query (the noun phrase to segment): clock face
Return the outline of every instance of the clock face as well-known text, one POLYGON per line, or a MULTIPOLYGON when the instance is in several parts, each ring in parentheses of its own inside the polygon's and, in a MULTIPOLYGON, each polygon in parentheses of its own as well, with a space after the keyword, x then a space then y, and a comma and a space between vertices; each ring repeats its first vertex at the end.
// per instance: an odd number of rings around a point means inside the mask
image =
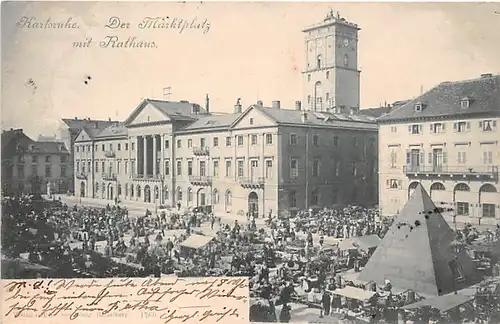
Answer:
POLYGON ((322 41, 321 39, 317 41, 317 47, 319 48, 323 47, 323 39, 322 41))
POLYGON ((343 43, 345 47, 348 47, 350 43, 349 40, 350 39, 345 38, 347 39, 344 39, 343 43))

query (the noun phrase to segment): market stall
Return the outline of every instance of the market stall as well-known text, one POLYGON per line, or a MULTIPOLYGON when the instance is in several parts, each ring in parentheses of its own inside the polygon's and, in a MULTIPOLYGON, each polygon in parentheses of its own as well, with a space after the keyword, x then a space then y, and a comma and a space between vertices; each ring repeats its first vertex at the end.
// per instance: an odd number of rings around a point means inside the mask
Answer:
POLYGON ((180 250, 181 255, 186 256, 195 252, 196 251, 204 249, 214 238, 215 237, 195 234, 191 234, 188 238, 179 244, 180 248, 181 252, 180 250))

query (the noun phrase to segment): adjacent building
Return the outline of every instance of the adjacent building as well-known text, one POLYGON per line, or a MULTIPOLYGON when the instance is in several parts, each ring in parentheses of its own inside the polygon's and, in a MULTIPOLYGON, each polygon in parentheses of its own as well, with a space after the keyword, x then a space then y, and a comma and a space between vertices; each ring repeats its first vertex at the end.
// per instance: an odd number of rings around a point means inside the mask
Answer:
POLYGON ((261 216, 270 212, 295 211, 306 208, 329 206, 337 204, 375 204, 377 193, 376 183, 377 157, 377 126, 372 117, 303 111, 298 101, 295 109, 282 109, 278 101, 273 102, 273 107, 264 107, 262 102, 252 105, 243 112, 239 101, 235 106, 235 113, 223 115, 210 114, 208 99, 205 108, 193 103, 146 99, 134 110, 126 121, 109 127, 102 131, 82 129, 75 142, 75 192, 80 196, 111 200, 115 198, 174 206, 180 203, 183 207, 211 205, 216 213, 245 214, 252 211, 261 216))
POLYGON ((73 166, 74 158, 74 141, 82 129, 93 129, 101 131, 117 122, 110 119, 106 120, 92 120, 89 118, 78 118, 76 117, 72 119, 68 118, 62 119, 60 123, 59 132, 59 140, 65 144, 67 149, 70 153, 70 162, 68 166, 68 171, 70 175, 70 180, 69 187, 72 191, 74 187, 74 164, 73 166))
POLYGON ((34 141, 25 134, 22 129, 12 129, 2 132, 2 195, 8 195, 34 193, 39 193, 46 194, 49 190, 53 193, 66 193, 70 188, 69 186, 72 175, 69 171, 70 159, 70 155, 64 143, 51 141, 50 142, 40 141, 34 141))
POLYGON ((440 206, 453 208, 454 214, 476 224, 481 221, 486 224, 500 218, 500 191, 498 167, 500 160, 499 132, 500 112, 500 76, 485 73, 476 79, 442 83, 415 99, 410 101, 379 118, 379 204, 382 215, 389 216, 397 214, 419 183, 428 191, 434 202, 440 206))

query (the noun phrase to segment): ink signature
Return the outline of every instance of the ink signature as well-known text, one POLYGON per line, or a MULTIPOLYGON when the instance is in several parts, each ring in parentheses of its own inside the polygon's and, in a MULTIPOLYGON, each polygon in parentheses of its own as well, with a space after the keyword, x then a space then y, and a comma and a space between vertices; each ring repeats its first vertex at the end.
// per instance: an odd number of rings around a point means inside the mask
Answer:
POLYGON ((227 318, 237 318, 242 319, 248 308, 248 278, 151 278, 78 279, 8 281, 4 286, 5 318, 14 319, 28 317, 46 318, 66 316, 70 320, 74 320, 79 317, 92 317, 95 313, 97 317, 112 316, 141 318, 143 312, 157 314, 164 324, 170 323, 183 322, 193 319, 199 322, 215 323, 227 318))

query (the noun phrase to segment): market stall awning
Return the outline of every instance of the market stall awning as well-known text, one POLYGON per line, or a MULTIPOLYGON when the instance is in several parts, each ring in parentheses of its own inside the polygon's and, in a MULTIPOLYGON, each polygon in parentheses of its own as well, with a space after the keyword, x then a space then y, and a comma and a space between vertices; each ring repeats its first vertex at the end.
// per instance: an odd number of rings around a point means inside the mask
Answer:
POLYGON ((470 301, 475 298, 472 296, 468 296, 457 294, 452 293, 452 294, 443 295, 425 299, 415 303, 402 307, 402 309, 412 309, 429 306, 433 308, 437 309, 442 312, 445 312, 470 301))
POLYGON ((211 236, 198 235, 196 234, 191 234, 186 240, 181 243, 180 242, 180 246, 195 249, 199 249, 205 246, 215 238, 211 236))
POLYGON ((376 293, 376 292, 366 290, 350 286, 347 286, 341 289, 337 289, 333 291, 334 294, 357 300, 364 301, 370 300, 376 293))

